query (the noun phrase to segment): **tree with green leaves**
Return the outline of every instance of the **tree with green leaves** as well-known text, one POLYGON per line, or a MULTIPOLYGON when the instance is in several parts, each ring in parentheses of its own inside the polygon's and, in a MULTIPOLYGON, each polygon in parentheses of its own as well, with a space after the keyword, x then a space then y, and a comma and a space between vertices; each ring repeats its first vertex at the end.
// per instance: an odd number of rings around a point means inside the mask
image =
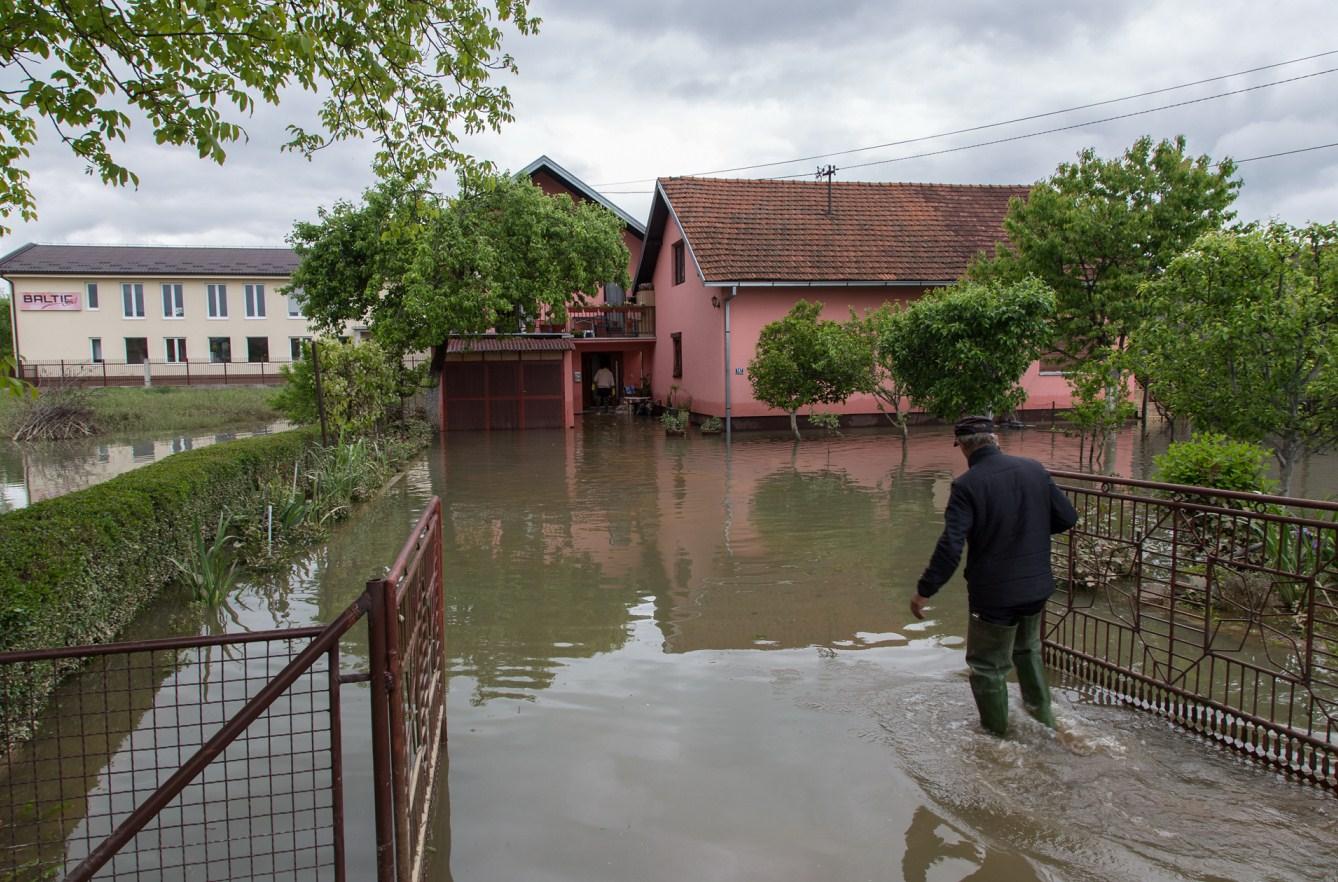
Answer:
POLYGON ((904 304, 885 303, 861 318, 853 313, 847 325, 848 332, 862 337, 872 358, 872 366, 860 391, 873 395, 879 409, 900 432, 904 442, 908 437, 908 418, 907 395, 895 355, 895 344, 905 338, 900 328, 907 318, 904 304))
POLYGON ((755 355, 747 371, 755 399, 788 414, 791 428, 797 440, 801 440, 796 415, 802 408, 843 402, 868 384, 871 356, 866 340, 838 322, 820 318, 824 304, 799 300, 785 317, 765 326, 760 332, 755 355))
POLYGON ((1014 283, 987 283, 965 282, 927 294, 907 307, 899 320, 891 324, 886 349, 892 371, 900 378, 900 387, 915 405, 938 418, 953 421, 965 414, 1004 414, 1020 406, 1027 396, 1019 381, 1027 368, 1044 351, 1052 339, 1056 297, 1046 285, 1033 277, 1014 283))
POLYGON ((1289 492, 1293 467, 1302 456, 1338 446, 1338 223, 1300 228, 1274 223, 1259 227, 1206 234, 1143 290, 1153 309, 1134 335, 1133 352, 1159 400, 1174 415, 1189 417, 1198 430, 1223 433, 1235 439, 1263 443, 1271 448, 1278 463, 1283 492, 1289 492))
POLYGON ((1231 207, 1239 188, 1230 159, 1215 164, 1208 156, 1187 156, 1184 137, 1154 143, 1150 137, 1139 138, 1120 158, 1102 159, 1090 148, 1080 152, 1077 162, 1061 164, 1051 177, 1034 185, 1027 199, 1013 200, 1003 222, 1007 237, 992 256, 981 256, 968 268, 968 280, 1016 282, 1033 275, 1056 293, 1055 351, 1078 361, 1096 350, 1121 350, 1147 310, 1139 287, 1157 276, 1204 232, 1218 229, 1234 217, 1231 207))
MULTIPOLYGON (((388 420, 391 409, 401 401, 396 364, 375 341, 354 342, 318 341, 321 388, 329 426, 338 437, 372 433, 388 420)), ((288 419, 301 424, 313 424, 319 417, 315 374, 310 345, 306 344, 302 359, 281 369, 287 383, 274 395, 273 404, 288 419)))
POLYGON ((623 222, 601 205, 575 201, 565 194, 549 196, 528 180, 499 175, 466 181, 459 196, 448 199, 390 180, 366 192, 360 205, 341 202, 321 212, 317 223, 298 223, 289 239, 301 259, 290 284, 301 293, 304 314, 326 333, 339 334, 348 321, 367 322, 374 338, 393 356, 441 345, 450 334, 477 334, 493 329, 511 331, 531 329, 539 318, 565 321, 567 307, 608 281, 626 285, 628 253, 622 238, 623 222))
POLYGON ((309 157, 332 142, 369 135, 377 143, 379 168, 416 181, 440 170, 473 164, 459 146, 460 135, 497 129, 512 118, 508 88, 493 81, 497 71, 516 72, 514 61, 502 48, 504 23, 523 35, 536 32, 540 20, 529 15, 529 0, 319 0, 195 2, 164 0, 106 3, 99 0, 37 0, 6 6, 0 38, 0 70, 8 86, 0 90, 0 216, 37 217, 26 164, 42 121, 50 122, 57 137, 103 181, 115 185, 138 184, 138 174, 116 161, 110 145, 124 140, 137 114, 151 127, 157 143, 195 148, 201 157, 223 162, 230 144, 247 137, 241 120, 261 102, 275 106, 297 90, 323 95, 317 119, 290 124, 285 148, 309 157))

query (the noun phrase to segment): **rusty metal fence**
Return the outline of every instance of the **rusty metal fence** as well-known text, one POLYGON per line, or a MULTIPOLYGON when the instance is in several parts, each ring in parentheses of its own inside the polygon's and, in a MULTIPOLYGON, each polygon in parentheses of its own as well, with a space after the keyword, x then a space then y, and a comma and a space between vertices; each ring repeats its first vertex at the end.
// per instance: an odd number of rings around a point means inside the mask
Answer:
POLYGON ((7 653, 0 653, 0 695, 7 697, 0 728, 0 879, 11 880, 346 879, 341 686, 370 681, 375 824, 361 839, 376 838, 378 882, 419 880, 426 845, 422 831, 433 800, 435 763, 445 734, 444 606, 441 581, 440 504, 435 498, 414 529, 388 580, 374 580, 354 603, 326 626, 7 653), (43 707, 23 705, 23 684, 73 662, 81 664, 43 707), (370 673, 342 671, 340 641, 367 617, 370 673))
POLYGON ((1053 544, 1058 588, 1046 612, 1045 651, 1048 663, 1098 691, 1101 695, 1145 708, 1259 761, 1329 788, 1338 787, 1338 503, 1229 492, 1067 472, 1052 472, 1079 512, 1078 526, 1053 544))

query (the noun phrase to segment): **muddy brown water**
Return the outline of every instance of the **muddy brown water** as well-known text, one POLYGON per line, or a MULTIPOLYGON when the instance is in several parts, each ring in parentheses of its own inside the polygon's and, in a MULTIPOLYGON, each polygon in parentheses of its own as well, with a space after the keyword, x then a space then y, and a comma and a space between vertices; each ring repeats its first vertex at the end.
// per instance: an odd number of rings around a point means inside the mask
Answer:
MULTIPOLYGON (((937 536, 950 482, 964 464, 940 431, 917 430, 905 451, 894 434, 856 433, 794 445, 785 436, 739 435, 729 448, 718 438, 666 438, 653 422, 611 416, 587 418, 574 432, 459 434, 434 447, 321 548, 279 576, 242 585, 213 629, 257 629, 330 620, 392 559, 432 494, 443 497, 450 682, 448 787, 434 817, 431 879, 478 880, 913 880, 1338 879, 1338 804, 1333 795, 1295 784, 1137 711, 1094 703, 1075 687, 1057 686, 1058 736, 1016 713, 1010 739, 999 742, 976 726, 962 658, 966 603, 960 576, 946 587, 925 623, 912 620, 906 603, 937 536)), ((361 685, 343 690, 349 879, 373 879, 366 691, 361 685)), ((1077 440, 1034 431, 1005 435, 1004 447, 1063 469, 1077 466, 1077 440)), ((1111 462, 1115 471, 1139 476, 1165 439, 1123 434, 1111 462)), ((145 614, 133 637, 180 631, 181 603, 169 594, 145 614)), ((1299 474, 1297 491, 1326 497, 1338 489, 1333 460, 1317 459, 1299 474)), ((365 629, 356 629, 344 646, 345 669, 365 668, 365 629)), ((106 769, 89 787, 105 787, 106 769)))

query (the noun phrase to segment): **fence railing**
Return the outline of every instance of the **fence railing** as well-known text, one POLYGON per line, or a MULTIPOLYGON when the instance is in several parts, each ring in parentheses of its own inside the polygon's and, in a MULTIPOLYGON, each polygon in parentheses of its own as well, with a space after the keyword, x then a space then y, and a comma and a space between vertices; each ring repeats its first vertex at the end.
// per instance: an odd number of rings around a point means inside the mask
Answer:
MULTIPOLYGON (((105 361, 26 360, 18 366, 18 377, 38 387, 47 386, 109 387, 155 385, 171 386, 210 385, 274 385, 285 382, 280 370, 293 361, 235 362, 192 361, 181 362, 149 361, 141 362, 105 361)), ((405 358, 406 367, 415 367, 426 359, 422 356, 412 355, 405 358)))
POLYGON ((1338 787, 1338 504, 1178 486, 1065 472, 1052 473, 1080 513, 1078 526, 1053 544, 1058 588, 1046 613, 1045 650, 1049 663, 1110 697, 1145 708, 1253 758, 1327 787, 1338 787))
POLYGON ((590 337, 603 338, 633 338, 644 337, 653 338, 655 334, 654 307, 629 305, 574 308, 568 311, 569 319, 565 330, 578 338, 590 337))
POLYGON ((410 818, 422 829, 431 810, 440 745, 445 736, 445 673, 439 501, 434 499, 410 537, 389 580, 377 580, 333 622, 321 627, 0 653, 0 694, 7 700, 0 721, 0 878, 17 881, 57 879, 345 879, 341 686, 370 681, 378 882, 418 882, 426 843, 409 829, 410 818), (340 664, 340 640, 367 617, 371 673, 343 673, 340 664), (23 702, 24 684, 75 662, 80 665, 43 708, 23 702))

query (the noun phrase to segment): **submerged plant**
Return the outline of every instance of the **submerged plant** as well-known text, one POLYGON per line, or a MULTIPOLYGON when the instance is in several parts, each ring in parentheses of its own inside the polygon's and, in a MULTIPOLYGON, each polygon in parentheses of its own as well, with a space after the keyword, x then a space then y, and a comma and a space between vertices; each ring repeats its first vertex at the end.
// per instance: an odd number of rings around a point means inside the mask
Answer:
POLYGON ((233 533, 233 522, 226 509, 219 515, 218 524, 211 540, 206 540, 205 531, 199 523, 195 524, 186 559, 168 558, 178 571, 182 582, 191 589, 194 600, 211 608, 221 607, 236 581, 237 562, 231 551, 237 540, 233 533))

